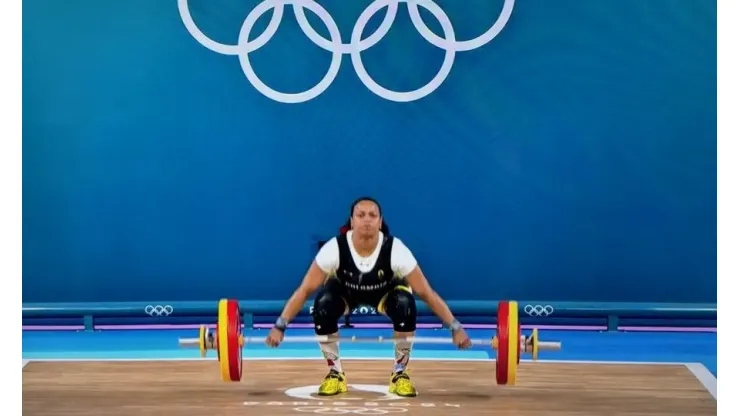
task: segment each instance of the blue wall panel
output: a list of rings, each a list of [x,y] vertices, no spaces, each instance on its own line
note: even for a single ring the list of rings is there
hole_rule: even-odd
[[[405,2],[398,4],[395,18],[382,25],[387,9],[381,9],[367,22],[362,43],[351,44],[352,28],[372,1],[320,1],[346,46],[322,45],[342,57],[334,79],[322,93],[301,103],[280,103],[261,94],[244,73],[245,58],[264,84],[282,92],[299,93],[317,85],[330,67],[332,56],[302,31],[293,6],[285,6],[272,37],[269,7],[237,46],[244,20],[261,3],[255,0],[191,0],[184,4],[201,32],[226,47],[219,54],[199,43],[186,28],[176,0],[31,0],[23,3],[23,131],[23,232],[24,302],[174,300],[287,298],[302,277],[314,253],[316,241],[331,236],[346,217],[350,200],[364,193],[381,199],[391,229],[413,249],[432,283],[445,298],[482,300],[503,298],[590,301],[716,302],[716,3],[698,0],[518,0],[499,34],[482,46],[436,41],[456,52],[448,74],[429,95],[407,102],[388,100],[365,87],[349,53],[358,48],[368,75],[389,91],[412,91],[434,79],[447,53],[425,39],[414,25]],[[504,0],[439,0],[429,9],[447,15],[457,41],[477,38],[494,24],[503,8]],[[303,9],[316,36],[330,37],[330,31],[313,11]],[[431,32],[442,37],[444,26],[420,6],[420,15]]]

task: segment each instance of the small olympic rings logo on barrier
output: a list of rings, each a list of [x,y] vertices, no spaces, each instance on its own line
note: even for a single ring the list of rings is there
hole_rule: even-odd
[[[549,316],[554,313],[554,307],[550,305],[528,305],[530,304],[524,306],[524,313],[530,316],[535,316],[540,317]]]
[[[144,312],[148,315],[152,317],[159,317],[168,316],[173,313],[174,309],[171,305],[148,305],[144,308]]]

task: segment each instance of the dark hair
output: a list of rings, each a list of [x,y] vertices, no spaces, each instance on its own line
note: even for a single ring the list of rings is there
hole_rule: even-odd
[[[349,217],[345,223],[340,229],[340,233],[343,234],[351,229],[351,220],[350,220],[353,215],[355,206],[359,203],[364,201],[368,201],[372,202],[378,206],[379,213],[382,218],[382,209],[380,204],[374,198],[370,197],[360,197],[353,202],[350,208],[350,213]],[[383,218],[380,231],[384,233],[386,236],[390,234],[390,230],[385,220]]]

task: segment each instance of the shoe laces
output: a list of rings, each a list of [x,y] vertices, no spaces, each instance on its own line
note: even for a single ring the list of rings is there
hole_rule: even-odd
[[[399,372],[394,374],[393,377],[393,382],[399,382],[403,381],[410,382],[410,378],[408,374],[404,371],[405,372]]]
[[[331,369],[325,378],[326,379],[335,379],[340,380],[341,378],[341,374],[337,371],[333,369],[332,370]]]

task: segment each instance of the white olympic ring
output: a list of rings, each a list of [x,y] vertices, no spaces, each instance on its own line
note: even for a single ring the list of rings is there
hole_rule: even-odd
[[[393,413],[400,413],[407,412],[407,409],[402,407],[355,407],[345,406],[333,407],[311,406],[304,406],[292,409],[298,412],[302,412],[331,415],[348,414],[373,415],[379,415]]]
[[[154,317],[169,316],[174,310],[173,306],[167,305],[147,305],[144,309],[145,313],[150,316]]]
[[[353,27],[350,43],[343,43],[337,24],[329,13],[315,0],[263,0],[250,12],[243,22],[236,45],[222,44],[211,39],[200,30],[191,16],[187,0],[178,0],[178,7],[181,18],[188,32],[203,46],[219,54],[238,56],[243,71],[248,80],[260,93],[273,100],[285,103],[300,103],[308,101],[323,93],[331,84],[339,72],[342,56],[349,53],[354,68],[360,80],[372,92],[385,99],[398,102],[409,102],[421,99],[436,90],[444,81],[451,71],[456,53],[476,49],[488,43],[500,33],[508,22],[514,7],[515,0],[505,0],[502,10],[494,24],[484,33],[473,39],[461,41],[456,40],[451,21],[443,10],[432,0],[374,0],[361,14]],[[379,85],[367,72],[362,61],[361,53],[377,44],[388,32],[395,19],[399,3],[406,3],[413,25],[425,40],[445,51],[444,60],[436,76],[427,84],[415,90],[404,92],[393,91]],[[321,48],[333,54],[327,73],[314,87],[300,93],[283,93],[268,87],[254,72],[249,59],[249,54],[264,46],[275,34],[282,20],[285,5],[291,5],[300,28],[311,41]],[[427,27],[419,14],[419,5],[431,12],[441,25],[445,38],[438,36]],[[325,38],[315,31],[306,18],[304,8],[310,10],[320,18],[329,31],[330,39]],[[366,39],[361,38],[367,24],[378,11],[386,7],[387,11],[384,19],[375,32]],[[256,21],[271,9],[275,9],[265,31],[252,41],[248,39]]]
[[[526,314],[530,316],[548,316],[554,313],[554,307],[550,305],[531,305],[527,304],[529,305],[525,305],[523,309]]]

